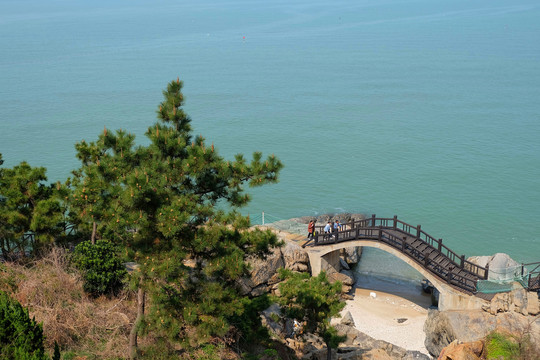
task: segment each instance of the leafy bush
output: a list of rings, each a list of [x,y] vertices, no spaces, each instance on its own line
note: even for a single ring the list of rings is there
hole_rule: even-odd
[[[520,348],[518,343],[513,339],[509,337],[499,333],[494,332],[489,335],[486,340],[487,356],[488,359],[506,359],[510,360],[515,359],[519,359],[520,352]]]
[[[93,246],[90,241],[85,241],[76,246],[73,256],[73,265],[83,272],[84,286],[84,290],[93,296],[97,296],[105,294],[115,294],[123,287],[123,280],[127,273],[123,264],[117,254],[117,249],[111,242],[104,240],[98,240]]]
[[[23,360],[48,360],[49,358],[44,351],[44,339],[42,327],[33,319],[29,319],[28,310],[22,307],[20,303],[10,297],[5,292],[0,292],[0,358],[4,359]]]

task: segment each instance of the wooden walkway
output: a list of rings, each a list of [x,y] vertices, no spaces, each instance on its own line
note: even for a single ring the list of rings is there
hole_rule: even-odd
[[[488,278],[489,268],[479,266],[466,260],[464,255],[459,255],[443,244],[442,239],[436,239],[422,230],[420,225],[414,226],[397,219],[397,215],[392,218],[378,218],[374,215],[370,218],[343,224],[341,230],[332,232],[328,234],[324,234],[324,226],[316,226],[314,237],[306,242],[301,246],[321,246],[356,240],[371,240],[381,242],[398,250],[419,264],[424,268],[453,287],[467,294],[475,294],[477,290],[476,284],[478,280],[484,280]],[[529,283],[533,280],[538,287],[539,276],[530,278]],[[529,285],[529,290],[533,290]]]

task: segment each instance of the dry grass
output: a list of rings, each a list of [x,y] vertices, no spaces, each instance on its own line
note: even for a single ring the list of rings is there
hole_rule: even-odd
[[[63,249],[54,248],[48,255],[29,265],[25,266],[6,262],[0,270],[0,289],[8,292],[30,310],[30,315],[35,317],[38,322],[42,322],[46,340],[46,347],[52,349],[56,340],[62,349],[67,349],[76,354],[86,354],[80,358],[93,359],[122,358],[127,356],[129,330],[136,316],[135,297],[128,291],[115,298],[107,298],[89,299],[83,290],[82,279],[77,271],[70,268],[66,253]]]

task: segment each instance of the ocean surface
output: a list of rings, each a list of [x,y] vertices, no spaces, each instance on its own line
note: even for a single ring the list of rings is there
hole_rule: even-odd
[[[171,1],[1,0],[0,9],[0,150],[9,168],[26,159],[33,166],[46,166],[50,181],[65,180],[78,165],[73,144],[83,139],[94,140],[102,130],[123,128],[135,133],[141,145],[147,143],[144,132],[156,119],[155,112],[168,82],[179,77],[184,81],[185,109],[192,117],[195,134],[203,134],[226,158],[259,150],[279,157],[285,165],[279,184],[252,190],[254,200],[244,211],[255,218],[264,211],[267,221],[332,212],[358,212],[399,218],[441,239],[457,253],[469,256],[506,252],[519,262],[540,261],[540,2],[536,0],[381,0]],[[372,250],[372,258],[362,271],[375,274],[401,267],[393,257]]]

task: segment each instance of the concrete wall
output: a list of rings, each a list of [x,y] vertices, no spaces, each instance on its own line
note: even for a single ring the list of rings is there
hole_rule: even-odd
[[[356,240],[347,242],[313,247],[306,247],[305,249],[308,253],[313,276],[318,275],[322,271],[330,272],[335,271],[339,271],[339,250],[347,247],[366,246],[380,249],[389,253],[400,259],[418,271],[423,276],[433,284],[440,294],[439,301],[439,310],[480,310],[483,305],[489,304],[488,302],[475,296],[464,294],[450,286],[444,281],[434,275],[425,269],[421,265],[398,250],[386,244],[370,240]]]

